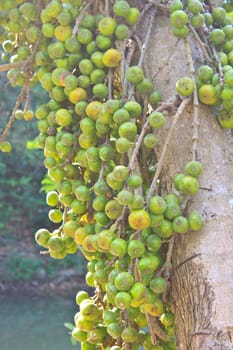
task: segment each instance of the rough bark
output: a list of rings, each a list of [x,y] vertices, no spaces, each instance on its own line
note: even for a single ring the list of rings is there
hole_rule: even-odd
[[[233,349],[233,206],[233,145],[231,132],[223,130],[219,127],[214,116],[215,110],[201,105],[198,149],[198,159],[202,162],[204,171],[200,178],[200,190],[196,196],[189,201],[188,211],[198,210],[206,221],[202,232],[190,232],[186,235],[177,237],[173,256],[172,295],[174,301],[177,332],[177,345],[180,350],[200,350],[217,349],[228,350]],[[164,16],[155,18],[146,61],[150,76],[153,80],[154,85],[162,94],[164,100],[175,97],[175,83],[178,78],[189,74],[184,45],[181,39],[177,44],[177,39],[172,36],[169,19]],[[171,189],[170,182],[174,174],[182,171],[186,162],[192,159],[193,110],[191,105],[180,118],[168,149],[164,165],[166,175],[167,187]],[[197,59],[200,52],[195,42],[192,49],[196,59],[196,63],[200,65]],[[161,141],[165,138],[164,130],[159,136]],[[167,122],[167,130],[171,123]]]

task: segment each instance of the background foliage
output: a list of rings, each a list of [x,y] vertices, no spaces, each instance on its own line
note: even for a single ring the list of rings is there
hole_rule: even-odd
[[[48,257],[47,259],[39,254],[39,249],[34,242],[34,233],[40,227],[50,227],[51,223],[48,218],[48,207],[45,201],[45,192],[48,186],[45,176],[46,170],[43,165],[43,154],[41,150],[35,148],[35,138],[38,134],[36,121],[27,122],[23,120],[15,120],[12,130],[8,139],[12,144],[12,151],[10,155],[6,153],[0,152],[0,259],[1,263],[0,272],[0,280],[7,280],[5,281],[38,279],[46,277],[50,278],[57,278],[61,269],[74,269],[79,275],[84,272],[84,263],[81,255],[70,256],[61,261],[56,261]],[[3,129],[13,108],[18,91],[9,85],[3,73],[1,73],[0,80],[1,91],[0,108],[0,132]],[[46,101],[47,97],[38,85],[32,90],[31,101],[31,107],[34,109],[40,104]],[[31,250],[32,243],[35,247],[34,254]]]
[[[35,230],[43,221],[46,225],[48,223],[46,211],[46,206],[43,195],[39,194],[41,184],[40,183],[45,173],[43,165],[43,156],[40,150],[34,149],[32,150],[27,148],[27,141],[35,138],[37,134],[37,127],[35,122],[29,123],[25,121],[20,121],[16,120],[11,131],[9,138],[13,145],[13,149],[11,155],[1,152],[0,157],[0,190],[0,210],[1,214],[0,227],[0,231],[1,235],[14,234],[20,234],[24,229]],[[0,117],[0,129],[4,127],[13,107],[18,92],[8,85],[3,73],[0,78],[1,86]],[[36,87],[33,92],[31,100],[33,108],[40,103],[46,98],[40,88]]]

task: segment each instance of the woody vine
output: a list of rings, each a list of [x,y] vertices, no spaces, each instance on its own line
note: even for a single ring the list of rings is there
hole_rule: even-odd
[[[174,0],[170,2],[146,1],[140,10],[126,1],[43,0],[39,1],[3,0],[0,5],[0,41],[3,48],[1,72],[8,71],[7,76],[11,85],[22,88],[7,124],[0,137],[0,150],[7,153],[12,149],[7,137],[15,120],[36,118],[39,132],[37,143],[44,153],[44,165],[48,170],[48,175],[57,188],[47,193],[47,203],[51,208],[48,213],[50,220],[58,226],[52,233],[45,228],[38,229],[35,236],[37,243],[44,248],[41,254],[49,254],[52,258],[61,259],[68,254],[82,253],[87,260],[86,284],[93,288],[93,296],[82,290],[77,293],[76,301],[80,309],[75,315],[71,332],[72,342],[80,342],[82,350],[107,349],[137,349],[141,346],[146,350],[176,349],[174,317],[169,292],[173,249],[176,236],[199,230],[203,227],[203,220],[197,212],[188,212],[187,203],[199,190],[198,176],[202,173],[202,166],[198,159],[199,103],[216,106],[218,124],[223,128],[233,128],[233,28],[231,18],[226,14],[233,10],[233,4],[228,0],[221,6],[215,6],[209,1],[190,0],[186,1]],[[190,72],[189,76],[179,79],[175,87],[177,94],[175,100],[163,101],[160,91],[155,91],[144,64],[144,60],[152,28],[157,15],[170,16],[174,36],[185,42],[187,60]],[[194,105],[192,158],[173,179],[173,192],[164,194],[161,189],[163,163],[173,132],[186,108],[190,104]],[[30,108],[30,91],[37,82],[48,92],[49,102],[38,106],[34,113]],[[158,131],[169,120],[170,126],[161,152],[157,153]],[[203,64],[195,70],[191,50],[191,41],[195,41],[200,50]],[[148,29],[145,40],[141,42],[137,29],[146,14]]]

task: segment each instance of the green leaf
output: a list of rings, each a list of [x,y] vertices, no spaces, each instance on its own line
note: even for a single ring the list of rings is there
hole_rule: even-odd
[[[71,343],[74,347],[77,343],[77,342],[72,336],[71,338]]]
[[[56,185],[54,181],[50,179],[46,174],[45,176],[41,182],[42,185],[40,189],[40,192],[44,192],[46,193],[48,192],[56,189]]]
[[[72,323],[66,322],[65,321],[64,325],[66,328],[72,331],[73,331],[73,330],[75,327]]]

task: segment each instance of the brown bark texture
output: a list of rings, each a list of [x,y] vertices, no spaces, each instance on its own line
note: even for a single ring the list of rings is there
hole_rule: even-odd
[[[205,221],[204,228],[199,232],[190,232],[185,235],[176,237],[172,261],[173,265],[172,278],[172,297],[174,302],[177,333],[177,345],[179,350],[204,350],[215,349],[228,350],[233,349],[233,139],[231,131],[221,129],[216,121],[214,108],[199,105],[199,134],[197,158],[203,164],[203,173],[200,177],[200,190],[188,203],[188,212],[195,210],[199,211]],[[168,16],[161,15],[155,17],[146,56],[145,63],[149,76],[153,81],[154,87],[162,93],[163,101],[175,98],[175,84],[178,79],[184,76],[190,76],[183,40],[178,40],[173,36]],[[183,171],[185,163],[192,159],[193,109],[191,103],[179,119],[169,145],[163,167],[163,183],[169,191],[172,190],[172,176]],[[192,41],[192,53],[196,66],[203,64],[201,52],[197,43]],[[140,37],[143,42],[147,29],[150,14],[149,11],[140,30]],[[159,135],[161,148],[172,120],[172,115],[170,115],[165,129]]]

